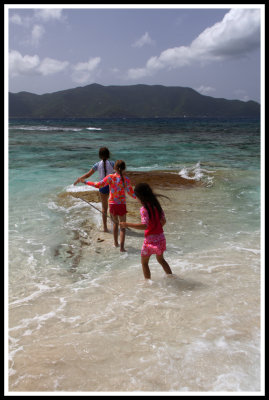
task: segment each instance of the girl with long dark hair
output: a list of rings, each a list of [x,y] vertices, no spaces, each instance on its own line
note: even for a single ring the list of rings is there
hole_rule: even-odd
[[[166,222],[164,212],[157,198],[157,196],[152,190],[150,186],[146,183],[139,183],[134,187],[134,192],[138,200],[141,202],[142,206],[140,210],[141,218],[141,223],[137,223],[121,222],[120,225],[123,228],[130,227],[143,230],[145,231],[145,237],[141,252],[141,263],[145,279],[151,279],[151,273],[149,267],[149,260],[151,255],[155,254],[157,260],[167,275],[171,275],[172,273],[170,266],[164,258],[163,254],[166,249],[166,239],[163,231],[163,227]]]
[[[99,150],[99,157],[101,160],[93,165],[91,169],[85,174],[77,179],[74,183],[75,185],[83,181],[92,175],[97,171],[99,172],[99,179],[100,181],[106,176],[114,171],[114,161],[109,161],[110,155],[110,150],[106,147],[101,147]],[[102,205],[102,218],[103,222],[104,232],[108,232],[107,223],[108,200],[109,194],[109,185],[106,186],[99,189],[100,198]]]

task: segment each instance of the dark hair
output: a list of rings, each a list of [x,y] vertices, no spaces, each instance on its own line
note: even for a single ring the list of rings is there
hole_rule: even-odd
[[[99,150],[99,158],[103,160],[104,168],[104,172],[105,176],[107,175],[106,166],[106,160],[110,157],[110,153],[107,147],[101,147]]]
[[[123,171],[126,169],[126,165],[124,161],[122,160],[117,160],[115,163],[114,169],[119,171],[122,181],[124,187],[125,187],[125,183],[124,178],[122,172]]]
[[[154,193],[148,183],[139,183],[134,187],[134,192],[136,196],[147,210],[149,215],[149,218],[151,218],[151,212],[150,207],[154,213],[154,211],[155,207],[156,208],[160,217],[160,219],[163,211],[161,206],[156,196],[161,197],[168,198],[166,196]]]

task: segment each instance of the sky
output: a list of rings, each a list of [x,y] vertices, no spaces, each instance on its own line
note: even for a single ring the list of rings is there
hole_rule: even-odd
[[[261,71],[261,56],[263,52],[263,35],[264,11],[263,5],[213,5],[205,6],[159,5],[80,5],[45,5],[30,5],[5,5],[6,54],[8,91],[15,93],[23,91],[39,94],[50,93],[96,83],[107,86],[112,85],[128,85],[141,84],[189,87],[202,94],[218,98],[261,101],[262,76]]]

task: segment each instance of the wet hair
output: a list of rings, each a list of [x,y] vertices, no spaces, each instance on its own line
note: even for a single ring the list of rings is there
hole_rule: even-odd
[[[157,209],[160,219],[162,214],[163,210],[157,198],[158,197],[163,197],[169,199],[166,196],[154,193],[148,183],[139,183],[134,187],[134,192],[136,196],[147,210],[149,215],[149,218],[151,218],[151,209],[153,212],[155,208]]]
[[[106,166],[106,161],[109,157],[110,159],[110,153],[107,147],[101,147],[99,150],[99,158],[103,160],[104,169],[104,173],[105,177],[107,175]]]
[[[120,174],[122,181],[124,187],[125,187],[125,183],[124,178],[122,172],[123,171],[126,169],[126,165],[124,161],[122,160],[117,160],[115,163],[114,169],[118,171]]]

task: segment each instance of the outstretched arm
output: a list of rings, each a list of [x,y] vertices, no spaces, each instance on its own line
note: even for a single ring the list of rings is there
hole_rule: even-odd
[[[120,227],[123,228],[129,227],[141,230],[144,230],[148,227],[145,224],[139,223],[122,222],[120,222],[120,223]]]
[[[86,184],[87,185],[92,186],[96,188],[101,188],[108,185],[110,182],[111,184],[111,179],[109,175],[107,176],[101,181],[97,182],[85,181],[84,179],[80,181]]]
[[[87,172],[87,173],[82,176],[78,178],[77,179],[74,183],[74,185],[75,185],[81,182],[82,184],[85,178],[86,179],[92,175],[94,175],[92,174],[96,171],[93,169],[91,169],[91,170]]]

